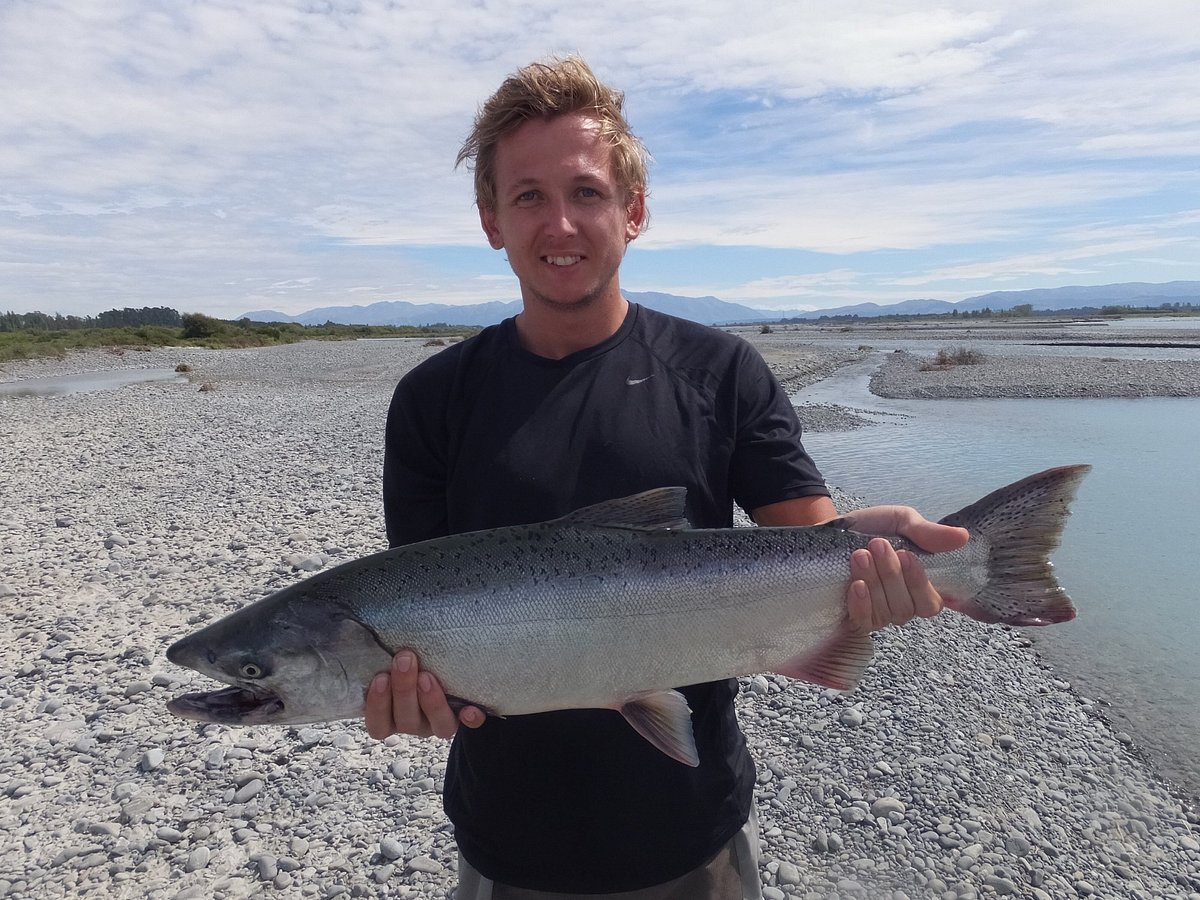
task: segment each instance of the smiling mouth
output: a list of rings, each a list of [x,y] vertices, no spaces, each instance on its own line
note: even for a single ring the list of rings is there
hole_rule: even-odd
[[[197,721],[227,724],[254,724],[272,722],[284,709],[284,703],[278,695],[268,690],[234,686],[217,691],[190,693],[173,699],[167,703],[168,710],[176,715]]]
[[[553,266],[564,267],[574,265],[582,260],[582,256],[576,255],[571,256],[548,256],[542,257],[546,262]]]

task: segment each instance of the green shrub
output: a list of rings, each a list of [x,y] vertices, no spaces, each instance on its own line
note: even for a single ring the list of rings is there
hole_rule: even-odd
[[[231,328],[224,321],[197,313],[189,313],[182,316],[183,331],[182,336],[186,339],[204,339],[217,337]]]
[[[956,348],[944,348],[939,350],[932,361],[921,366],[922,371],[935,370],[942,370],[964,365],[976,365],[984,363],[985,357],[980,351],[961,346]]]

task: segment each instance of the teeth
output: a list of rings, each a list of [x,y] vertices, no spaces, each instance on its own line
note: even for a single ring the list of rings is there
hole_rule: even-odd
[[[557,266],[568,266],[580,261],[581,257],[579,256],[549,256],[545,259],[551,264]]]

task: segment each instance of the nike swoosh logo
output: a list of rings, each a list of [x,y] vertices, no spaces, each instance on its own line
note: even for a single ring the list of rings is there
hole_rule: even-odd
[[[654,373],[650,375],[642,378],[635,379],[633,378],[626,378],[626,385],[633,386],[647,381],[654,377]]]

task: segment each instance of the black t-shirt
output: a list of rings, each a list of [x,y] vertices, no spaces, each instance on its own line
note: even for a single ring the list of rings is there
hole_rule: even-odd
[[[823,481],[802,446],[795,411],[760,356],[741,338],[631,304],[626,320],[610,340],[560,360],[548,360],[521,349],[512,318],[438,354],[406,374],[397,387],[387,419],[383,499],[389,540],[393,546],[453,533],[547,520],[596,502],[671,484],[688,487],[687,516],[699,527],[729,527],[735,502],[748,510],[789,498],[828,494]],[[734,713],[735,679],[685,687],[701,765],[693,770],[650,746],[613,710],[573,710],[489,720],[479,729],[460,729],[451,749],[443,799],[462,853],[483,875],[500,882],[537,890],[589,893],[627,891],[668,881],[705,862],[739,829],[749,815],[755,771]],[[521,647],[513,647],[513,665],[520,666]]]

